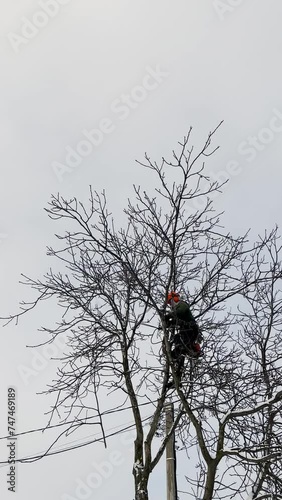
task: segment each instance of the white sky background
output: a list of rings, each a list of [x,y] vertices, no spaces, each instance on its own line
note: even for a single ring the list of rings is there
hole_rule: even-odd
[[[230,176],[224,195],[216,199],[216,207],[225,210],[224,221],[229,230],[240,233],[251,227],[254,234],[281,222],[282,114],[281,81],[281,24],[282,4],[280,0],[224,0],[220,1],[178,0],[174,1],[160,0],[137,2],[122,0],[71,0],[58,7],[58,11],[35,36],[13,48],[7,36],[11,32],[21,35],[25,18],[30,21],[42,8],[37,1],[15,0],[0,4],[1,60],[1,191],[0,202],[1,314],[16,311],[19,299],[28,298],[28,290],[18,285],[21,272],[35,277],[46,271],[51,264],[45,254],[46,245],[52,244],[57,226],[49,220],[43,210],[53,192],[86,200],[90,183],[98,191],[105,188],[114,213],[121,221],[121,211],[134,183],[150,188],[152,182],[149,172],[138,167],[134,159],[142,160],[145,151],[156,160],[168,155],[192,124],[194,128],[192,142],[198,145],[204,142],[208,133],[224,118],[224,123],[214,138],[214,146],[220,145],[220,151],[207,161],[207,170],[213,174]],[[112,450],[121,451],[123,461],[90,497],[101,500],[133,497],[131,469],[131,448],[115,438],[105,452],[100,444],[18,468],[16,499],[64,500],[63,494],[75,496],[76,478],[84,479],[93,469],[90,462],[107,460]],[[17,428],[22,430],[45,425],[48,406],[43,397],[35,396],[51,378],[53,366],[51,362],[25,385],[18,372],[19,365],[31,366],[34,353],[24,347],[37,341],[36,329],[45,323],[38,309],[22,320],[17,327],[11,325],[1,331],[1,344],[0,435],[6,435],[6,389],[13,384],[18,393]],[[52,169],[52,161],[65,163],[66,146],[74,148],[84,137],[82,131],[97,128],[104,117],[111,120],[112,132],[105,134],[101,143],[60,181]],[[147,74],[158,66],[166,76],[134,109],[128,108],[125,119],[110,106],[123,95],[133,92]],[[19,443],[19,453],[24,455],[44,449],[46,442],[41,436]],[[165,477],[161,466],[152,478],[150,500],[158,500]],[[1,468],[0,483],[1,498],[9,498],[6,487],[5,468]],[[236,161],[237,175],[225,174],[230,161]],[[256,146],[248,144],[254,136],[259,137]],[[113,415],[108,427],[115,427],[117,419]],[[5,458],[6,451],[2,441],[1,456]],[[182,469],[187,474],[188,462]],[[90,428],[88,435],[97,430]],[[50,318],[54,312],[50,306]]]

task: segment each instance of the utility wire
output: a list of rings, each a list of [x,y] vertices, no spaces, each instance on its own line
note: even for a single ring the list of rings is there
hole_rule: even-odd
[[[29,455],[25,457],[15,460],[15,462],[24,463],[31,463],[35,461],[39,460],[47,456],[58,454],[73,450],[82,447],[89,445],[96,442],[103,442],[104,438],[100,434],[100,438],[90,440],[74,446],[62,448],[63,444],[52,451],[42,452],[38,452],[36,455]],[[122,434],[130,429],[135,426],[135,422],[131,422],[120,430],[114,432],[106,435],[106,438],[112,437],[118,434]],[[8,461],[0,461],[0,467],[3,467],[9,465]],[[109,431],[119,428],[121,426],[116,426],[109,429]],[[150,419],[151,415],[141,421],[144,422]],[[75,443],[81,440],[81,438],[73,441],[70,443]],[[99,433],[91,435],[93,437]]]
[[[14,460],[20,463],[31,463],[39,460],[45,457],[62,453],[83,447],[92,444],[96,442],[104,442],[104,438],[101,434],[100,437],[96,439],[92,439],[77,445],[69,446],[62,448],[63,445],[57,447],[51,451],[52,445],[45,451],[37,452],[37,455],[29,455],[19,459]],[[115,435],[124,433],[135,426],[135,422],[131,421],[124,427],[120,430],[110,433],[105,436],[106,439],[115,436]],[[8,461],[0,461],[0,468],[4,467],[9,465]],[[21,435],[46,429],[37,429],[17,434]],[[151,417],[151,415],[142,419],[142,423],[148,421]],[[79,442],[82,438],[69,442],[71,444]],[[113,413],[117,410],[111,410],[104,412],[106,414]],[[122,426],[121,425],[113,427],[108,430],[110,431],[118,428]],[[58,424],[47,428],[56,427],[60,425],[67,425],[66,424]],[[151,402],[147,402],[145,403],[141,403],[140,406],[143,405],[151,404]],[[120,409],[120,411],[131,408],[131,407]],[[91,435],[93,437],[98,435],[98,433]],[[13,437],[7,436],[11,439]],[[3,437],[0,439],[4,439]]]
[[[44,432],[51,429],[72,424],[77,424],[80,422],[85,425],[100,425],[100,423],[84,422],[98,417],[95,414],[94,416],[86,417],[79,419],[77,419],[67,422],[60,423],[52,425],[48,425],[47,427],[43,427],[29,430],[18,433],[16,433],[12,436],[8,435],[4,436],[0,436],[0,440],[9,439],[16,437],[34,433],[37,432]],[[106,410],[100,414],[104,416],[123,411],[129,410],[132,408],[131,405],[126,407]],[[144,402],[139,404],[140,407],[155,403],[155,402],[159,400],[155,400],[151,401]],[[173,401],[176,403],[181,400],[178,398]]]

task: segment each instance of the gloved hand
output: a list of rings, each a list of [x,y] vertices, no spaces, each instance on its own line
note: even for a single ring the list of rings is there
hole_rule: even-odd
[[[173,321],[173,319],[171,315],[170,314],[166,314],[164,319],[167,326],[168,326],[172,325]]]

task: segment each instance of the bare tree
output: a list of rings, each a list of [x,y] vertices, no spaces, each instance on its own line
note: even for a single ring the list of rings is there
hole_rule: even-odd
[[[67,344],[55,379],[45,392],[54,396],[48,426],[57,418],[68,425],[68,432],[88,423],[90,415],[97,418],[106,443],[105,413],[105,392],[115,408],[117,393],[120,398],[119,410],[130,407],[136,430],[133,473],[135,482],[135,500],[148,500],[148,482],[151,474],[161,457],[171,433],[176,430],[187,449],[196,448],[199,456],[199,465],[189,469],[198,472],[195,478],[189,477],[191,495],[206,500],[245,491],[252,484],[256,500],[266,491],[278,492],[281,448],[279,420],[282,396],[279,368],[281,350],[278,342],[281,308],[278,282],[281,278],[280,249],[276,228],[253,244],[248,241],[248,233],[235,238],[223,229],[212,202],[213,195],[221,191],[223,184],[211,180],[205,172],[205,159],[216,151],[210,149],[212,137],[216,129],[210,133],[202,149],[195,154],[190,144],[191,129],[170,161],[153,162],[146,154],[144,163],[137,162],[148,170],[156,187],[145,191],[134,185],[135,201],[129,201],[124,211],[126,224],[118,229],[109,211],[105,193],[90,192],[88,206],[76,199],[66,200],[59,195],[53,196],[46,210],[50,218],[62,223],[65,232],[58,236],[58,249],[48,248],[48,255],[57,259],[61,271],[50,270],[41,280],[24,276],[24,283],[37,291],[35,301],[22,303],[20,313],[8,317],[8,322],[31,310],[41,301],[54,298],[62,310],[55,327],[43,327],[50,343],[61,335],[67,335]],[[177,290],[188,300],[204,335],[204,355],[198,362],[188,359],[181,387],[175,371],[170,348],[170,341],[164,318],[168,290]],[[159,441],[159,428],[168,394],[168,377],[174,379],[175,421],[170,433]],[[236,474],[236,486],[230,486],[230,476]],[[145,419],[143,408],[150,409],[150,419]],[[225,466],[227,456],[233,465]]]
[[[187,379],[186,392],[178,388],[180,398],[187,415],[186,422],[182,423],[181,440],[190,457],[194,447],[198,454],[198,464],[189,468],[190,474],[187,478],[191,497],[206,500],[217,498],[240,498],[244,499],[281,498],[282,485],[281,478],[282,455],[281,412],[282,389],[281,362],[282,352],[280,342],[282,315],[281,273],[280,255],[282,246],[278,244],[277,228],[256,243],[252,252],[245,255],[244,264],[237,269],[238,273],[225,272],[224,288],[236,290],[236,282],[239,287],[236,296],[237,302],[224,310],[228,302],[224,301],[219,312],[218,305],[221,300],[220,295],[213,303],[217,306],[216,317],[225,314],[218,323],[212,323],[212,336],[206,339],[205,358],[192,369],[192,373],[186,375]],[[225,261],[225,270],[229,269],[229,264]],[[251,496],[247,496],[247,490],[252,491]],[[217,287],[211,286],[211,292]],[[232,287],[227,284],[233,281]]]

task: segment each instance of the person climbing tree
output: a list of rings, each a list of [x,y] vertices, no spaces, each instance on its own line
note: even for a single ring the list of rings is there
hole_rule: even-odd
[[[201,353],[201,348],[199,342],[201,336],[199,328],[192,314],[189,306],[187,302],[180,299],[180,295],[175,292],[169,292],[167,299],[167,302],[171,308],[171,311],[165,315],[165,319],[166,327],[171,329],[170,343],[171,347],[171,354],[176,363],[176,374],[180,381],[181,379],[185,360],[185,356],[189,355],[197,358]]]

